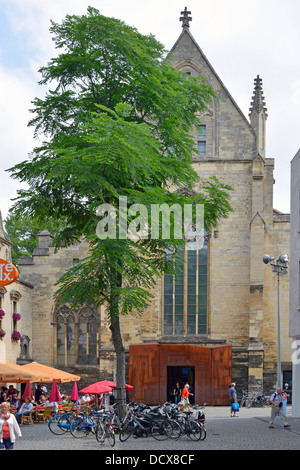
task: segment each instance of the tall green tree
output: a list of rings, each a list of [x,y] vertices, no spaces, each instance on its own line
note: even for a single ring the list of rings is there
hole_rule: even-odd
[[[97,228],[107,214],[100,210],[107,203],[114,209],[115,221],[127,226],[136,221],[135,204],[141,205],[146,209],[150,226],[152,204],[204,204],[205,210],[205,228],[209,230],[230,211],[229,194],[230,188],[213,179],[203,184],[201,194],[184,197],[172,189],[183,186],[192,188],[199,177],[192,167],[192,156],[195,150],[191,132],[199,123],[197,117],[214,95],[213,90],[200,78],[189,77],[175,70],[165,59],[166,50],[154,37],[141,35],[137,30],[116,19],[104,17],[95,8],[88,8],[87,15],[66,17],[61,24],[52,22],[51,30],[56,46],[62,52],[40,70],[43,85],[55,85],[42,100],[37,98],[33,101],[33,118],[29,124],[35,127],[35,133],[47,136],[47,140],[32,153],[31,158],[9,170],[14,178],[27,182],[29,189],[20,191],[14,210],[42,220],[50,216],[66,222],[62,230],[56,230],[54,242],[58,247],[67,246],[85,237],[90,245],[89,255],[60,279],[57,294],[61,301],[75,306],[85,303],[106,304],[117,359],[117,397],[121,403],[125,397],[125,359],[119,317],[134,310],[141,313],[151,301],[150,291],[163,271],[172,272],[173,266],[164,255],[166,250],[176,251],[183,241],[172,233],[167,240],[143,235],[134,239],[119,232],[119,223],[113,236],[100,237]],[[126,218],[119,209],[120,199],[126,197]]]

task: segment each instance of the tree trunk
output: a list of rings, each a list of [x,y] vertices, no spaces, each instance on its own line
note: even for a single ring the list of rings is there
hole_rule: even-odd
[[[116,355],[117,362],[116,367],[116,376],[117,388],[116,390],[117,394],[116,398],[117,406],[117,412],[120,417],[123,417],[125,413],[126,395],[125,367],[125,351],[122,340],[120,326],[119,317],[115,317],[110,327],[112,333],[112,337]]]

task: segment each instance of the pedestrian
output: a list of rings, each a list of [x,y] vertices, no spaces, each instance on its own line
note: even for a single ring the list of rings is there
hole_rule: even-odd
[[[186,384],[183,389],[182,392],[182,396],[181,394],[182,399],[181,401],[183,408],[184,412],[186,409],[187,408],[190,412],[190,405],[189,398],[190,394],[192,396],[193,394],[189,392],[189,386],[190,385]]]
[[[230,387],[229,390],[229,398],[231,405],[231,417],[233,417],[237,416],[236,412],[233,408],[233,403],[237,403],[237,393],[235,388],[236,384],[232,382]]]
[[[175,387],[173,391],[174,399],[174,403],[177,405],[179,403],[182,391],[180,386],[179,382],[177,382]]]
[[[283,422],[285,428],[290,426],[290,425],[287,420],[283,409],[283,402],[282,404],[283,399],[282,394],[281,387],[277,387],[275,392],[271,395],[270,399],[271,409],[271,415],[269,424],[269,428],[275,429],[273,423],[276,416],[278,413],[281,418]]]
[[[20,440],[22,436],[20,428],[14,415],[10,413],[10,406],[9,402],[1,402],[0,425],[0,451],[5,449],[9,450],[13,450],[16,435]]]

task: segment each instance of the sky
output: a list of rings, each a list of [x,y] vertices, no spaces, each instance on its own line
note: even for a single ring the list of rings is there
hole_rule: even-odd
[[[36,97],[44,97],[46,89],[37,83],[40,79],[39,68],[46,65],[49,60],[57,55],[49,29],[51,20],[61,23],[67,14],[85,15],[88,6],[94,6],[103,15],[117,18],[134,27],[142,34],[153,34],[169,51],[181,33],[180,13],[186,7],[191,13],[190,32],[236,102],[247,118],[254,88],[254,79],[258,75],[262,78],[264,96],[268,110],[266,156],[275,159],[274,208],[284,213],[290,213],[290,162],[300,148],[300,64],[299,57],[300,35],[299,21],[300,13],[300,0],[210,0],[206,2],[199,0],[172,0],[172,2],[152,0],[0,0],[0,200],[0,209],[4,220],[21,183],[13,179],[5,170],[20,162],[28,159],[30,152],[40,143],[33,138],[33,129],[27,126],[30,116],[31,101]]]

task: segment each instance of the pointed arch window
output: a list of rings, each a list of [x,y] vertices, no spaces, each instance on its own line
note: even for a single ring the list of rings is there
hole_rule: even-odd
[[[57,355],[57,364],[66,366],[69,365],[96,365],[98,362],[98,352],[99,346],[98,342],[99,320],[92,308],[86,307],[76,312],[71,312],[67,306],[63,306],[57,311],[56,318],[56,333]]]
[[[81,313],[79,317],[78,330],[78,363],[81,364],[97,365],[97,346],[98,328],[97,321],[91,309],[86,307]]]

